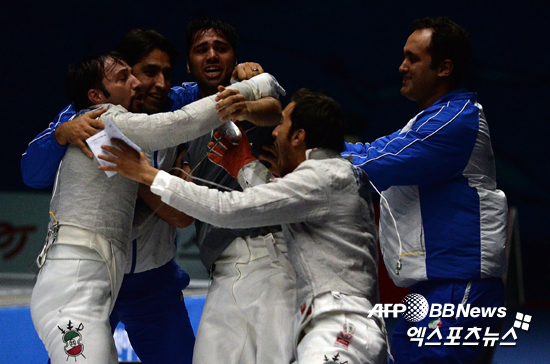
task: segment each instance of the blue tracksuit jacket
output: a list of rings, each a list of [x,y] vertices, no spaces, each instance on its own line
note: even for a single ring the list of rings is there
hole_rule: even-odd
[[[496,176],[494,159],[487,122],[481,105],[477,103],[477,94],[455,89],[412,118],[402,129],[371,143],[347,144],[343,156],[351,155],[355,164],[362,167],[368,174],[375,188],[382,191],[380,225],[380,242],[386,267],[397,286],[409,286],[420,281],[446,279],[467,280],[501,276],[506,268],[504,247],[506,238],[507,204],[505,194],[496,188]],[[398,263],[402,268],[396,274]]]

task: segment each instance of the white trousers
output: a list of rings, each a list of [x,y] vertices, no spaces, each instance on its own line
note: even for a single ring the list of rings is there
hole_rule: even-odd
[[[52,364],[72,362],[105,363],[106,364],[119,363],[109,321],[109,317],[118,289],[113,292],[113,286],[118,287],[112,280],[109,265],[97,251],[81,244],[64,244],[71,242],[73,238],[80,237],[93,246],[98,244],[106,247],[107,241],[96,234],[76,228],[63,229],[62,226],[57,243],[53,244],[47,254],[46,261],[39,273],[31,298],[31,314],[35,329],[45,346]],[[120,259],[112,258],[111,264]]]
[[[266,246],[266,242],[262,236],[255,238],[236,239],[222,254],[216,262],[211,284],[207,296],[197,334],[193,360],[194,364],[224,363],[229,364],[250,364],[291,363],[293,356],[293,324],[295,301],[295,285],[294,274],[288,262],[281,263],[281,254],[275,254],[270,245],[271,255]],[[286,245],[279,245],[275,249],[280,253],[286,250]],[[279,244],[284,240],[278,239]]]
[[[327,292],[317,297],[301,306],[301,311],[297,313],[295,323],[297,330],[296,363],[303,364],[338,363],[359,364],[386,364],[387,343],[384,323],[379,319],[368,318],[368,314],[372,306],[365,298],[347,295],[334,292]]]

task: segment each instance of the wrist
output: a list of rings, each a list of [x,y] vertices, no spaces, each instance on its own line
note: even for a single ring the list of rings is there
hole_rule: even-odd
[[[68,142],[61,131],[60,131],[59,127],[54,130],[54,138],[56,142],[60,145],[64,146],[68,144]]]
[[[153,182],[159,171],[153,167],[150,166],[149,168],[145,169],[140,178],[139,182],[145,185],[150,186],[154,183]]]
[[[241,162],[231,166],[231,167],[228,171],[231,176],[236,179],[238,179],[238,175],[241,169],[248,164],[258,159],[254,158],[251,154],[251,156],[247,157],[241,161]]]

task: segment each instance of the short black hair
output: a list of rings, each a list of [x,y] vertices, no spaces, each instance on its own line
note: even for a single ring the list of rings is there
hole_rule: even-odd
[[[106,73],[105,64],[108,59],[114,59],[113,67],[117,64],[123,64],[124,62],[122,55],[116,52],[108,52],[94,55],[87,57],[75,64],[70,65],[65,77],[65,92],[70,102],[74,104],[75,111],[79,111],[89,107],[93,104],[88,97],[88,91],[91,89],[100,89],[106,97],[110,96],[103,83],[103,79]]]
[[[468,34],[466,30],[446,17],[427,18],[416,19],[413,23],[413,30],[429,29],[433,30],[430,44],[427,50],[432,58],[431,68],[435,69],[446,59],[450,59],[453,63],[453,70],[451,74],[452,79],[459,85],[463,80],[472,58],[472,49]]]
[[[184,35],[187,55],[189,56],[193,44],[198,37],[212,28],[216,34],[224,37],[232,48],[232,49],[236,57],[239,42],[237,33],[233,26],[228,23],[217,18],[204,18],[191,21],[187,27]]]
[[[138,63],[150,53],[156,49],[165,52],[169,55],[171,66],[173,67],[180,54],[178,48],[166,37],[153,30],[134,29],[127,33],[119,44],[117,50],[131,67]]]
[[[289,138],[296,129],[304,129],[306,137],[305,142],[308,149],[315,148],[325,148],[333,150],[337,152],[342,152],[344,148],[344,139],[346,122],[342,112],[340,104],[331,98],[321,93],[311,91],[305,88],[301,88],[293,94],[291,100],[295,102],[295,106],[290,117],[292,122],[289,133]]]

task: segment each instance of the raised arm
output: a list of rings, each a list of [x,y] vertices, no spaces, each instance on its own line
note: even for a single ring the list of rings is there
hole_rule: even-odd
[[[254,101],[247,101],[243,99],[234,103],[232,108],[224,111],[225,115],[219,113],[221,121],[236,120],[247,120],[258,126],[274,126],[278,124],[280,120],[282,108],[278,98],[267,97]],[[232,83],[238,80],[246,80],[265,72],[259,63],[251,62],[246,62],[238,65],[235,69],[232,75]],[[225,89],[222,85],[217,89],[221,92]]]
[[[218,127],[221,123],[217,114],[216,104],[219,100],[219,107],[223,108],[227,103],[222,94],[206,97],[173,112],[150,115],[129,113],[119,106],[110,115],[117,126],[121,131],[145,151],[152,151],[178,145],[182,143],[196,138]],[[277,97],[285,92],[272,75],[264,73],[249,80],[243,81],[230,86],[224,92],[230,93],[234,89],[239,91],[247,101],[255,100],[265,97]]]
[[[237,94],[227,96],[227,101],[231,100],[231,105],[222,109],[218,108],[218,116],[220,116],[220,121],[225,122],[231,120],[237,121],[240,120],[246,120],[256,125],[261,126],[268,127],[277,125],[280,122],[282,109],[280,101],[272,97],[267,97],[253,101],[246,101],[243,95]],[[218,88],[221,94],[225,95],[223,92],[226,88],[220,85]]]

